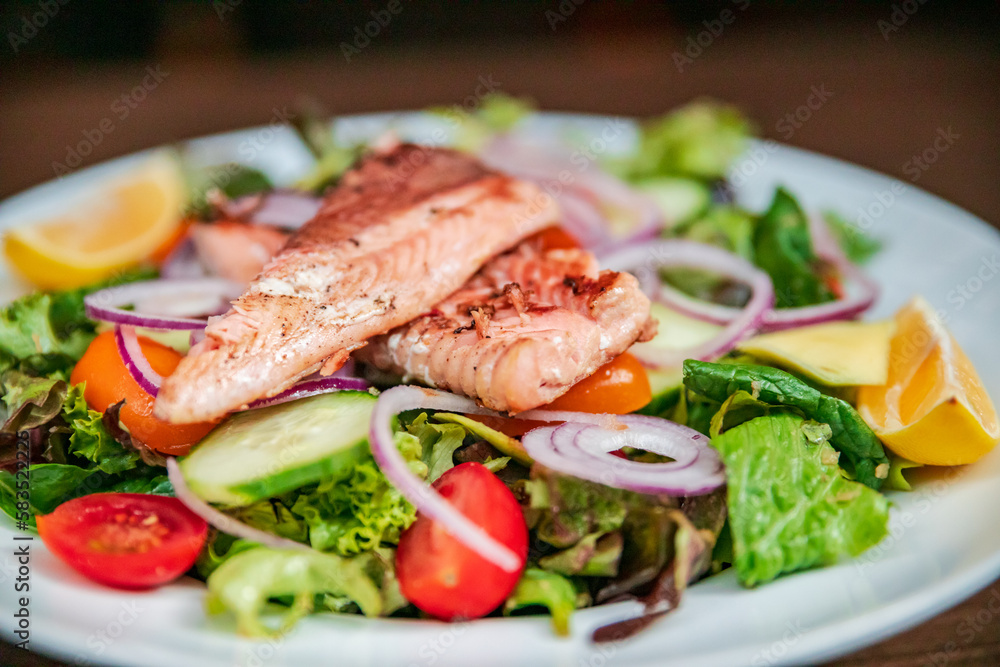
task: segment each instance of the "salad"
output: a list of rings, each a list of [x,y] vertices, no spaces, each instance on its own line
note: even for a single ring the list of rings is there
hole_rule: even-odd
[[[807,213],[792,193],[780,187],[764,211],[739,206],[725,177],[751,138],[751,124],[733,108],[700,101],[644,123],[631,153],[608,155],[573,135],[528,140],[518,126],[532,110],[522,101],[495,95],[472,115],[433,109],[452,120],[454,153],[382,139],[371,146],[339,145],[324,123],[306,117],[296,128],[316,159],[314,169],[292,188],[275,188],[262,172],[238,164],[195,170],[176,151],[158,153],[102,193],[113,205],[10,231],[3,243],[10,265],[41,288],[0,310],[0,510],[37,531],[51,552],[92,580],[125,590],[162,586],[186,574],[205,581],[207,610],[234,616],[239,632],[254,637],[287,630],[305,614],[322,612],[462,621],[492,615],[549,614],[555,634],[568,634],[574,610],[625,599],[641,600],[643,615],[596,631],[595,641],[624,637],[680,605],[686,587],[731,567],[746,587],[860,555],[888,534],[889,491],[910,489],[909,468],[972,464],[1000,442],[997,414],[969,360],[929,304],[917,296],[888,321],[861,321],[879,288],[860,268],[880,245],[833,212]],[[289,251],[343,194],[391,158],[425,155],[401,181],[474,168],[479,182],[502,177],[548,198],[515,238],[470,264],[467,276],[425,269],[443,291],[399,321],[367,334],[347,355],[332,354],[288,383],[261,380],[231,408],[181,418],[175,379],[225,337],[218,332]],[[509,335],[556,353],[503,374],[486,353]],[[195,399],[219,390],[206,376],[189,390]],[[266,360],[285,353],[280,345],[248,356]],[[477,215],[509,219],[507,209],[474,209]],[[558,381],[544,374],[548,367],[573,371]],[[484,358],[491,365],[488,387],[479,374]],[[419,232],[403,229],[405,248]]]

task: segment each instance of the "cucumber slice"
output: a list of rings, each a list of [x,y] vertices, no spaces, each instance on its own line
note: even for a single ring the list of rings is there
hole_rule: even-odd
[[[241,506],[269,498],[321,479],[344,474],[369,454],[368,441],[369,421],[377,398],[366,392],[342,391],[305,398],[274,406],[238,413],[229,417],[206,436],[179,465],[191,490],[206,501],[231,506]]]
[[[693,217],[707,208],[711,202],[711,191],[708,186],[701,182],[691,179],[672,177],[656,177],[643,180],[633,184],[640,190],[652,198],[660,208],[667,222],[667,227],[673,227]]]

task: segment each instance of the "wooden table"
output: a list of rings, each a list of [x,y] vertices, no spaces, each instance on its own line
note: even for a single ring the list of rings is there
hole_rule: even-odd
[[[272,114],[309,94],[333,114],[405,108],[460,101],[475,91],[481,77],[492,77],[501,91],[532,96],[545,109],[636,115],[655,114],[696,96],[709,95],[741,105],[757,122],[764,135],[849,160],[904,179],[907,160],[931,145],[939,129],[952,128],[961,137],[921,178],[918,184],[994,222],[1000,219],[1000,137],[996,86],[1000,64],[996,49],[952,39],[933,40],[901,30],[885,41],[874,23],[826,34],[820,29],[790,29],[765,35],[747,34],[737,22],[680,73],[672,57],[689,36],[683,32],[654,35],[603,35],[599,41],[571,34],[503,46],[429,47],[416,51],[391,51],[376,41],[347,63],[339,50],[256,60],[216,53],[202,57],[181,51],[167,52],[150,63],[93,67],[18,62],[0,79],[0,197],[53,177],[53,162],[63,162],[68,149],[106,117],[114,118],[114,127],[85,160],[86,164],[139,149],[198,135],[269,122]],[[917,665],[1000,664],[1000,620],[994,614],[968,642],[962,623],[980,613],[1000,590],[1000,583],[912,630],[832,663],[839,665]],[[116,100],[142,82],[148,65],[160,68],[163,78],[123,120],[111,115]],[[806,102],[814,86],[830,90],[831,98],[789,137],[781,119]],[[60,664],[32,656],[4,656],[4,665]]]

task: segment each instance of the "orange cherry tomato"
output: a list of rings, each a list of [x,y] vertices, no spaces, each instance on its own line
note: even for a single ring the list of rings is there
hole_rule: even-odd
[[[529,239],[539,243],[539,248],[543,251],[558,249],[571,249],[580,248],[581,244],[563,228],[559,226],[553,226],[542,230]]]
[[[652,399],[651,387],[645,369],[637,359],[628,353],[623,353],[597,370],[594,374],[580,381],[567,392],[550,403],[537,409],[596,413],[623,414],[631,413],[647,405]],[[467,415],[511,437],[520,437],[532,429],[547,424],[537,421],[499,418],[490,416]]]
[[[153,416],[154,399],[131,376],[118,352],[113,332],[105,332],[96,337],[72,372],[70,380],[72,384],[86,383],[84,397],[91,409],[103,412],[109,407],[124,399],[125,403],[120,413],[120,420],[134,437],[152,449],[165,454],[179,456],[187,453],[191,446],[200,440],[214,427],[215,423],[174,424],[163,421]],[[164,378],[174,371],[183,356],[175,350],[145,337],[139,337],[140,346],[151,367]]]
[[[637,359],[628,353],[623,353],[597,370],[594,374],[580,381],[567,392],[544,407],[550,410],[561,410],[594,413],[627,414],[643,407],[651,401],[652,395],[649,380],[645,369]]]

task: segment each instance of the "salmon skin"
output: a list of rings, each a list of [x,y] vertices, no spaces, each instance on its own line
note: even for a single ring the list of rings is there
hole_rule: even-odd
[[[162,383],[155,405],[155,416],[178,424],[216,419],[257,399],[277,394],[303,377],[316,372],[332,373],[365,341],[413,319],[462,286],[489,259],[557,220],[558,205],[532,184],[489,170],[470,155],[451,150],[402,143],[362,159],[326,197],[318,215],[294,234],[226,314],[210,321],[203,339]]]
[[[650,314],[650,303],[633,275],[600,270],[592,253],[578,249],[541,250],[534,240],[524,242],[514,251],[492,260],[462,289],[419,318],[369,342],[355,357],[381,369],[430,386],[470,396],[493,410],[515,413],[528,410],[552,401],[639,340],[649,340],[655,333],[655,321]]]

